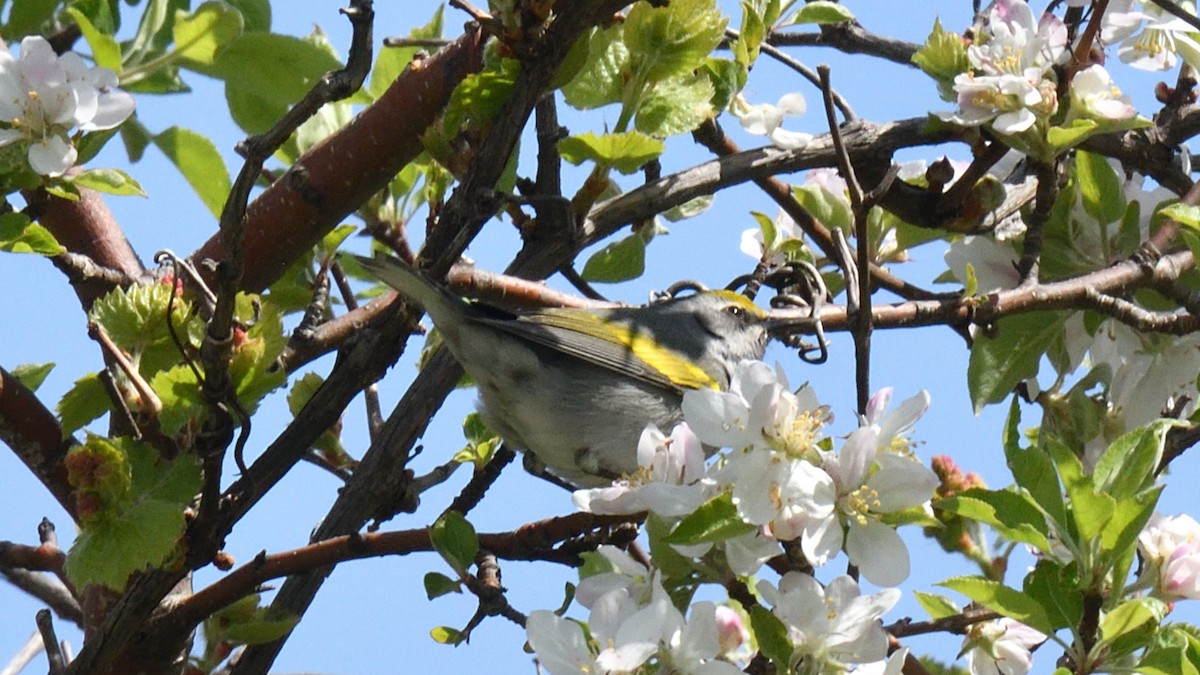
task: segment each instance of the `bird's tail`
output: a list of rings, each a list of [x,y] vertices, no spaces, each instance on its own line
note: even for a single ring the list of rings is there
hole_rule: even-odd
[[[461,299],[426,278],[413,266],[397,258],[378,252],[373,258],[356,255],[351,256],[369,272],[410,299],[421,305],[437,323],[443,310],[448,307],[448,303],[462,303]]]

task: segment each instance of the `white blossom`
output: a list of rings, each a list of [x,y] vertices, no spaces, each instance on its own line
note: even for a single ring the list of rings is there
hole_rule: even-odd
[[[799,93],[791,93],[783,95],[775,105],[765,104],[751,105],[739,96],[733,108],[734,113],[738,118],[743,128],[749,133],[757,135],[765,135],[778,147],[785,149],[799,149],[805,147],[813,138],[811,134],[784,129],[782,125],[786,117],[803,115],[806,110],[806,104],[803,96]]]
[[[600,514],[629,514],[650,511],[667,518],[682,517],[695,511],[709,496],[709,484],[703,483],[705,468],[705,453],[699,440],[685,423],[676,426],[669,438],[652,425],[644,430],[639,440],[638,451],[639,470],[634,474],[617,481],[610,487],[575,491],[573,501],[580,510]]]
[[[40,36],[29,36],[22,41],[19,59],[0,44],[0,121],[8,125],[0,130],[0,146],[21,142],[27,146],[27,158],[34,171],[45,176],[59,176],[76,163],[78,155],[69,134],[74,127],[86,132],[109,129],[121,124],[133,111],[134,101],[128,94],[115,90],[117,78],[110,70],[98,66],[89,68],[73,51],[58,57],[48,42]]]
[[[857,582],[845,575],[837,577],[824,587],[811,576],[797,572],[789,572],[781,578],[777,588],[764,580],[758,582],[757,589],[764,600],[772,606],[772,611],[785,625],[794,650],[792,661],[804,658],[837,668],[856,663],[866,663],[883,660],[887,653],[887,636],[878,620],[899,600],[901,593],[896,589],[886,589],[867,596],[861,595]]]
[[[994,621],[977,624],[970,629],[963,647],[963,653],[967,656],[970,675],[1025,675],[1032,667],[1032,648],[1045,641],[1047,636],[1036,630],[1009,618],[1005,617]]]
[[[1168,600],[1184,598],[1189,599],[1200,599],[1200,524],[1188,515],[1164,516],[1155,512],[1138,537],[1138,547],[1146,562],[1145,574],[1152,578],[1156,594]]]
[[[1186,22],[1166,12],[1154,3],[1141,0],[1113,0],[1102,18],[1101,40],[1106,44],[1113,44],[1119,41],[1118,56],[1121,61],[1139,69],[1154,71],[1160,71],[1174,68],[1180,57],[1194,68],[1200,67],[1200,44],[1197,40],[1195,30]],[[1196,14],[1195,2],[1188,0],[1176,3],[1182,10],[1192,15]]]
[[[1137,113],[1128,97],[1120,92],[1103,66],[1096,64],[1083,69],[1076,73],[1071,82],[1071,114],[1100,120],[1120,121],[1133,118]]]

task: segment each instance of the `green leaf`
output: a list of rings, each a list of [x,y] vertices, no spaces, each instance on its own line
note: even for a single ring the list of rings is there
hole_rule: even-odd
[[[339,61],[322,47],[303,39],[270,33],[255,32],[243,34],[222,50],[210,65],[189,62],[188,66],[203,73],[223,80],[226,84],[226,95],[234,120],[243,130],[253,134],[265,132],[326,73],[341,67]]]
[[[1164,217],[1169,218],[1192,230],[1200,231],[1200,206],[1193,206],[1180,202],[1174,202],[1163,207],[1156,212],[1156,217]]]
[[[204,622],[206,650],[224,642],[227,648],[239,645],[248,645],[261,644],[274,641],[287,635],[299,621],[299,616],[285,614],[274,608],[260,606],[261,596],[254,594],[243,598],[215,613]]]
[[[605,165],[612,166],[622,173],[629,174],[636,172],[646,163],[659,157],[665,148],[661,141],[636,131],[598,135],[591,132],[567,137],[558,142],[558,149],[563,158],[572,164],[579,165],[588,160]]]
[[[457,581],[437,572],[429,572],[424,577],[423,583],[428,599],[432,600],[443,595],[451,593],[461,593],[461,584]]]
[[[955,602],[946,596],[920,591],[914,591],[914,595],[916,600],[933,620],[941,619],[960,614],[962,610]]]
[[[135,35],[125,49],[125,67],[138,65],[163,55],[171,39],[171,29],[177,9],[186,10],[190,4],[189,0],[149,0],[146,4]]]
[[[1037,374],[1040,360],[1055,340],[1061,337],[1063,326],[1070,312],[1032,312],[1003,318],[997,322],[997,333],[994,338],[984,336],[977,339],[972,347],[968,367],[968,386],[976,415],[985,405],[1003,400],[1020,382]]]
[[[39,224],[30,222],[29,217],[21,213],[7,213],[0,216],[0,251],[6,251],[16,253],[30,253],[47,256],[59,255],[64,249],[56,240],[51,232]]]
[[[1101,539],[1102,552],[1112,553],[1115,558],[1127,553],[1132,554],[1137,538],[1153,514],[1160,495],[1165,485],[1156,485],[1133,497],[1121,500],[1114,507],[1111,517],[1104,530]]]
[[[1066,490],[1075,524],[1078,532],[1079,541],[1084,542],[1098,538],[1112,518],[1116,505],[1116,500],[1109,495],[1098,492],[1091,476],[1084,473],[1083,465],[1075,453],[1053,439],[1044,439],[1044,445],[1050,452]]]
[[[726,21],[718,9],[714,0],[673,0],[667,6],[653,6],[648,3],[636,3],[628,12],[624,27],[625,42],[629,49],[631,69],[642,82],[655,82],[690,72],[701,66],[723,38]]]
[[[702,195],[675,206],[660,214],[664,219],[670,222],[676,222],[695,217],[704,213],[711,207],[715,199],[714,195]]]
[[[1006,423],[1003,437],[1006,462],[1018,486],[1028,492],[1032,499],[1060,530],[1066,525],[1066,508],[1054,464],[1049,455],[1039,448],[1033,447],[1026,449],[1020,447],[1020,402],[1014,395]]]
[[[1049,634],[1054,631],[1045,610],[1039,602],[1025,593],[1008,587],[998,582],[981,577],[970,576],[952,578],[937,584],[955,591],[992,610],[1016,620],[1044,633]]]
[[[224,2],[210,2],[202,3],[193,13],[177,11],[172,31],[176,54],[181,58],[194,63],[206,65],[212,64],[221,50],[235,40],[242,33],[243,23],[242,13]]]
[[[1100,623],[1100,634],[1102,642],[1108,645],[1112,657],[1119,657],[1145,645],[1169,610],[1168,606],[1160,600],[1150,597],[1142,597],[1126,601],[1105,614]]]
[[[1001,534],[1010,540],[1029,544],[1044,553],[1049,552],[1048,529],[1041,512],[1023,496],[1007,490],[995,491],[978,488],[973,488],[955,497],[937,500],[934,504],[935,508],[992,526]]]
[[[116,289],[96,301],[89,313],[89,318],[105,330],[117,345],[127,352],[138,366],[141,373],[148,378],[157,372],[174,366],[180,361],[179,348],[172,339],[167,324],[167,307],[173,305],[172,321],[177,335],[186,343],[197,344],[204,321],[190,315],[190,303],[180,298],[170,299],[175,289],[169,284],[155,283]]]
[[[977,295],[978,291],[978,282],[973,263],[969,262],[966,265],[966,281],[964,285],[963,295],[967,297],[973,297]]]
[[[76,161],[76,166],[82,166],[94,159],[110,140],[130,123],[126,122],[116,128],[86,133],[80,137],[76,144],[78,155]]]
[[[1123,216],[1126,208],[1123,187],[1116,171],[1109,165],[1104,156],[1078,149],[1076,153],[1076,169],[1084,210],[1102,224],[1113,223]]]
[[[243,18],[244,30],[249,31],[255,31],[270,32],[272,13],[270,0],[224,0],[229,4],[235,7],[240,11]]]
[[[11,42],[19,42],[21,38],[33,33],[37,33],[44,23],[51,19],[58,5],[57,0],[13,0],[7,23],[2,32],[5,39]]]
[[[184,364],[167,370],[161,371],[154,375],[149,384],[160,399],[161,407],[158,417],[159,424],[162,432],[167,435],[177,434],[186,424],[195,419],[201,419],[209,407],[203,396],[193,370]]]
[[[96,65],[110,69],[115,73],[120,73],[122,63],[120,46],[111,34],[100,31],[82,11],[70,6],[66,11],[78,25],[82,34],[92,51]]]
[[[854,14],[842,4],[826,0],[815,0],[805,4],[801,9],[797,11],[788,23],[793,24],[806,24],[811,23],[823,25],[842,23],[854,20]]]
[[[657,138],[689,133],[713,115],[712,100],[716,92],[710,78],[702,74],[689,74],[661,81],[643,98],[635,119],[635,129]]]
[[[642,237],[636,234],[632,234],[618,241],[608,244],[591,256],[586,263],[581,273],[582,278],[592,283],[615,283],[636,278],[643,274],[645,267],[645,254],[646,244]]]
[[[477,470],[481,470],[491,459],[502,440],[499,435],[488,428],[478,412],[473,412],[464,417],[463,428],[463,435],[467,442],[465,446],[454,455],[453,460],[460,462],[471,462]]]
[[[806,184],[793,187],[793,195],[815,219],[833,229],[840,229],[848,235],[853,229],[854,218],[847,198],[844,193],[836,195],[819,185],[813,184]]]
[[[448,644],[454,646],[462,643],[466,638],[465,634],[458,630],[447,626],[440,626],[430,630],[430,635],[433,640],[441,644]]]
[[[763,17],[751,3],[744,1],[740,3],[743,14],[737,40],[730,46],[737,62],[748,68],[757,60],[762,42],[766,33],[766,24]]]
[[[194,131],[177,126],[173,126],[154,136],[152,141],[174,164],[213,215],[219,218],[230,191],[232,183],[225,163],[215,145],[206,137]]]
[[[789,637],[788,630],[784,623],[765,607],[761,605],[755,605],[749,609],[751,626],[760,651],[770,659],[775,666],[776,672],[784,673],[789,671],[790,664],[793,648]]]
[[[473,527],[462,515],[455,511],[446,511],[429,529],[430,538],[434,547],[447,563],[461,576],[467,575],[469,569],[474,563],[479,547],[477,536]]]
[[[743,65],[732,60],[709,57],[699,71],[704,73],[713,85],[714,93],[711,102],[712,110],[719,111],[727,109],[735,96],[744,88],[748,77],[748,69]]]
[[[90,422],[109,412],[112,403],[97,373],[90,373],[76,381],[71,388],[64,394],[57,407],[64,438],[69,436]]]
[[[1193,633],[1195,629],[1188,625],[1171,624],[1160,630],[1137,666],[1137,672],[1143,675],[1200,675],[1200,645]]]
[[[925,42],[916,52],[912,58],[913,63],[924,72],[940,82],[952,82],[957,75],[966,72],[969,68],[966,47],[960,35],[944,30],[939,19],[935,19],[933,29]]]
[[[1171,420],[1159,419],[1145,427],[1139,428],[1122,435],[1108,447],[1097,462],[1092,474],[1099,489],[1120,500],[1134,495],[1153,483],[1155,470],[1160,462],[1167,434],[1174,425]]]
[[[469,75],[456,87],[446,108],[442,125],[445,131],[456,136],[468,123],[477,125],[489,122],[495,118],[508,98],[520,69],[519,61],[515,59],[502,59],[494,66],[481,72]]]
[[[135,163],[141,160],[146,147],[150,144],[152,137],[147,128],[134,117],[129,119],[116,130],[120,135],[131,163]],[[89,134],[84,136],[85,140],[96,134]]]
[[[396,78],[412,60],[418,51],[416,47],[385,47],[380,49],[366,87],[367,92],[372,100],[379,98],[392,84]],[[443,37],[443,5],[438,5],[431,20],[423,26],[411,30],[407,37],[418,39]]]
[[[732,493],[724,492],[699,507],[696,511],[684,518],[666,538],[666,543],[678,545],[690,545],[719,542],[752,532],[757,528],[742,519],[733,503]]]
[[[9,373],[14,377],[26,388],[34,392],[38,389],[55,366],[53,362],[38,364],[23,364],[13,367]]]
[[[110,440],[126,456],[131,474],[131,483],[124,499],[106,504],[102,510],[82,524],[80,533],[69,551],[64,566],[67,575],[79,589],[93,583],[120,591],[131,574],[166,563],[177,550],[177,544],[185,529],[184,511],[200,488],[202,479],[199,465],[192,456],[182,455],[169,462],[161,459],[149,445],[125,437]]]
[[[1083,599],[1079,589],[1077,566],[1073,564],[1065,566],[1059,564],[1048,558],[1038,560],[1034,569],[1024,579],[1023,590],[1030,597],[1038,598],[1046,611],[1050,622],[1055,628],[1077,626],[1083,615]]]
[[[1058,154],[1081,143],[1100,129],[1096,121],[1083,118],[1078,118],[1063,126],[1054,126],[1049,129],[1046,136],[1050,152],[1054,154]]]
[[[122,196],[147,196],[138,182],[122,170],[109,168],[89,169],[70,177],[70,182],[78,187],[91,189],[99,192]]]
[[[239,294],[237,314],[242,325],[252,324],[240,340],[240,333],[235,331],[233,353],[229,365],[229,375],[240,403],[246,411],[252,414],[263,397],[286,383],[286,371],[276,367],[276,362],[286,345],[287,340],[283,333],[282,316],[273,304],[260,301],[257,296]]]
[[[593,109],[622,100],[624,88],[624,75],[629,62],[629,51],[622,38],[624,28],[619,24],[606,29],[596,31],[590,41],[588,58],[580,71],[573,79],[561,88],[567,104],[577,109]]]

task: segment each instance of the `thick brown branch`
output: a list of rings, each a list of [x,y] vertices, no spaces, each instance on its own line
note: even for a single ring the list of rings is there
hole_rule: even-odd
[[[78,202],[52,196],[40,190],[25,193],[31,217],[47,228],[68,252],[85,256],[97,265],[130,278],[140,277],[144,272],[142,264],[98,192],[81,188]],[[111,290],[113,286],[101,278],[73,284],[84,310],[89,309],[94,301]]]
[[[7,444],[69,514],[75,518],[75,508],[63,460],[70,448],[77,443],[70,437],[64,438],[62,430],[54,414],[44,406],[34,393],[19,382],[12,374],[0,367],[0,440]]]
[[[245,258],[256,263],[243,273],[240,288],[250,291],[259,291],[282,276],[286,269],[369,197],[385,187],[397,171],[424,151],[419,137],[442,110],[455,86],[466,76],[482,68],[483,37],[478,30],[470,30],[438,53],[410,64],[381,97],[346,126],[306,153],[277,181],[250,204],[246,212],[243,240]],[[192,260],[224,259],[224,247],[219,232],[192,255]]]

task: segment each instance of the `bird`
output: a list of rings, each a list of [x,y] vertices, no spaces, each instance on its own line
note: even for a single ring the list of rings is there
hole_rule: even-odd
[[[637,441],[648,424],[668,431],[683,420],[682,397],[687,389],[727,389],[739,361],[762,358],[770,336],[794,326],[796,319],[775,319],[745,296],[728,290],[705,290],[636,307],[558,308],[510,311],[481,302],[467,300],[426,277],[406,261],[380,253],[373,257],[353,256],[363,268],[425,309],[445,344],[478,388],[482,420],[507,443],[524,452],[526,466],[546,470],[551,480],[569,488],[601,487],[637,471]]]

